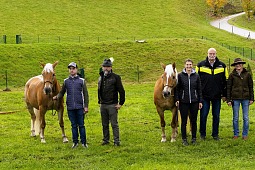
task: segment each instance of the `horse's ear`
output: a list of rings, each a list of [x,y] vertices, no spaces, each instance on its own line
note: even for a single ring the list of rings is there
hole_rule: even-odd
[[[53,69],[54,69],[56,65],[57,65],[59,61],[56,61],[53,65]]]
[[[43,69],[45,66],[45,64],[41,62],[38,63],[42,66]]]
[[[166,65],[161,62],[162,63],[160,63],[162,68],[165,70]]]
[[[172,65],[173,69],[174,71],[176,67],[175,61]]]

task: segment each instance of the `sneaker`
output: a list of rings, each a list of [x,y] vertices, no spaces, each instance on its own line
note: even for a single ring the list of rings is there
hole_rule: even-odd
[[[108,145],[109,143],[110,142],[104,141],[103,141],[101,145]]]
[[[120,143],[118,142],[114,142],[114,146],[120,146]]]
[[[233,139],[238,139],[238,136],[233,136]]]
[[[88,148],[88,145],[86,144],[82,144],[83,149],[84,148]]]
[[[192,138],[191,142],[192,144],[196,144],[196,138]]]
[[[201,136],[200,138],[201,140],[205,140],[207,138],[205,136]]]
[[[213,138],[215,141],[219,141],[221,139],[217,136],[215,136]]]
[[[72,148],[73,149],[77,147],[78,147],[78,143],[73,143]]]
[[[243,136],[242,138],[243,140],[247,140],[249,138],[247,136]]]
[[[184,146],[188,146],[189,144],[186,139],[183,139],[182,145],[183,144]]]

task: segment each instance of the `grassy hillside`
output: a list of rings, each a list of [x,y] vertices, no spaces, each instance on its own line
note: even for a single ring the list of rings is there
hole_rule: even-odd
[[[39,1],[21,0],[17,1],[11,0],[9,1],[0,1],[1,10],[0,14],[1,20],[0,27],[0,31],[3,35],[7,35],[7,42],[14,43],[16,34],[21,34],[23,38],[23,42],[37,42],[38,36],[42,37],[49,42],[58,42],[58,36],[64,37],[64,36],[76,38],[81,35],[83,41],[97,41],[99,36],[101,40],[116,40],[117,37],[121,39],[138,39],[180,37],[197,38],[203,36],[209,37],[221,42],[230,44],[231,45],[252,47],[253,42],[217,29],[208,25],[211,18],[207,16],[208,8],[205,1],[189,0],[185,1],[175,0],[167,0],[163,1],[153,0],[147,0],[142,2],[135,0],[128,1],[110,0],[98,1],[88,0],[84,1],[80,0],[73,1],[61,0],[51,0]]]
[[[138,82],[138,77],[137,72],[140,73],[139,78],[140,82],[148,82],[155,81],[162,72],[160,62],[167,64],[176,62],[179,72],[183,67],[184,59],[191,58],[195,64],[206,57],[208,48],[215,47],[218,51],[218,57],[228,65],[229,59],[232,64],[234,57],[241,57],[235,53],[212,42],[200,39],[153,39],[146,42],[148,43],[137,43],[133,41],[124,41],[87,44],[32,44],[10,45],[0,45],[0,54],[1,58],[0,67],[2,68],[0,72],[1,77],[0,86],[5,86],[5,73],[7,70],[8,76],[8,82],[10,87],[23,87],[25,83],[30,77],[41,74],[42,69],[38,62],[51,63],[58,60],[59,64],[56,68],[56,72],[58,79],[62,82],[63,79],[68,76],[67,65],[72,61],[77,62],[78,66],[85,69],[86,78],[89,83],[93,84],[97,81],[99,69],[104,58],[114,57],[113,69],[116,73],[120,74],[125,82]]]
[[[244,15],[240,16],[230,20],[229,23],[236,26],[247,29],[253,31],[255,31],[255,20],[253,17],[249,22],[248,20],[246,16],[247,15]]]

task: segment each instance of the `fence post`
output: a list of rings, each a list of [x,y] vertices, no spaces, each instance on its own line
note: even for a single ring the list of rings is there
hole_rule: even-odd
[[[251,59],[252,61],[253,50],[251,48]]]
[[[7,69],[5,73],[6,79],[6,89],[2,91],[11,91],[8,87],[8,82],[7,73]]]
[[[139,69],[139,65],[137,65],[137,70],[138,82],[139,84],[139,73],[140,75]]]
[[[3,35],[3,41],[5,45],[7,42],[7,36],[5,35]]]

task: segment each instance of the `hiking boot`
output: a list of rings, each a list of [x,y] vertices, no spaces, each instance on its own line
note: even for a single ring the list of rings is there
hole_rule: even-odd
[[[108,145],[110,143],[107,141],[103,141],[101,145]]]
[[[200,139],[204,141],[206,138],[205,136],[201,136]]]
[[[196,138],[192,138],[191,142],[193,145],[196,144]]]
[[[114,142],[114,146],[120,146],[120,142]]]
[[[221,139],[217,136],[215,136],[213,138],[215,141],[219,141]]]
[[[188,146],[189,144],[187,141],[187,139],[183,139],[182,143],[184,146]]]
[[[247,140],[249,138],[247,136],[243,136],[242,138],[243,140]]]
[[[78,143],[73,143],[72,148],[73,149],[77,147],[78,147]]]
[[[233,136],[233,139],[238,139],[238,136]]]

